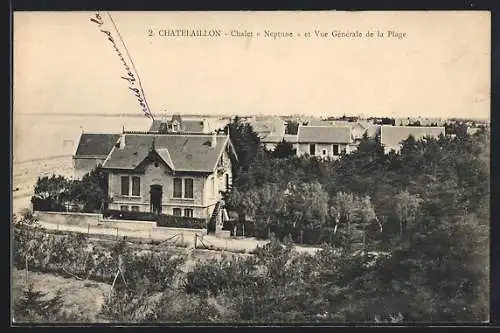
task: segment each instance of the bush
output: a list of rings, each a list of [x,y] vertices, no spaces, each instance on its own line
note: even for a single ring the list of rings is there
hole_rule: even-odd
[[[188,228],[193,229],[205,229],[207,224],[207,220],[202,218],[186,217],[181,216],[163,215],[159,215],[157,221],[157,226],[164,227]]]
[[[113,219],[133,220],[152,221],[156,221],[157,219],[157,215],[153,213],[147,212],[122,211],[118,210],[106,210],[103,215],[106,217]]]

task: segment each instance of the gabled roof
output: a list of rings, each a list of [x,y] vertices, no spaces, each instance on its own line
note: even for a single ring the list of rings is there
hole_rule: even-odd
[[[162,122],[161,120],[153,120],[153,122],[149,130],[151,132],[155,132],[159,131],[161,126]]]
[[[106,169],[134,170],[149,154],[152,147],[171,169],[175,171],[198,172],[213,172],[226,146],[230,144],[229,137],[225,135],[216,135],[216,147],[211,147],[212,134],[192,134],[188,135],[178,134],[124,134],[125,144],[124,148],[114,147],[103,166]]]
[[[297,135],[298,139],[298,143],[351,143],[352,141],[351,128],[348,126],[299,126]]]
[[[203,133],[205,130],[205,124],[206,120],[200,119],[196,120],[184,120],[178,121],[180,125],[179,132],[196,133]],[[161,130],[162,124],[170,124],[172,123],[171,119],[166,122],[160,120],[154,120],[149,130],[151,132],[157,132]]]
[[[112,149],[115,144],[121,135],[117,134],[103,134],[87,133],[83,133],[80,137],[79,143],[75,155],[75,157],[106,157]]]
[[[445,127],[427,127],[405,126],[397,126],[385,125],[381,127],[380,136],[381,134],[381,144],[387,149],[385,150],[391,149],[398,150],[401,142],[405,140],[411,135],[417,140],[421,139],[427,136],[436,137],[436,138],[440,135],[445,133]]]
[[[347,120],[325,120],[311,119],[313,120],[308,120],[304,122],[304,126],[349,126],[355,123],[352,122],[348,122]]]

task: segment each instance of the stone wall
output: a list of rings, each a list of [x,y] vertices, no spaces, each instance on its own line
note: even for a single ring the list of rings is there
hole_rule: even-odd
[[[39,220],[47,223],[60,224],[70,225],[77,226],[82,226],[86,227],[89,225],[95,225],[99,224],[102,219],[102,214],[82,213],[77,213],[69,212],[71,213],[63,212],[49,212],[35,211],[34,214]]]

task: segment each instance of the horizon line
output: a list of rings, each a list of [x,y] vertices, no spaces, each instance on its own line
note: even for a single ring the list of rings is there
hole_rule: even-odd
[[[435,116],[431,117],[425,116],[409,116],[403,115],[399,116],[389,115],[346,115],[348,114],[322,116],[299,114],[285,114],[287,115],[261,113],[247,114],[244,115],[236,113],[226,113],[204,114],[188,113],[184,114],[174,113],[159,113],[155,115],[159,117],[176,115],[196,117],[233,117],[237,116],[242,117],[265,116],[270,117],[309,117],[321,119],[325,119],[331,117],[357,117],[362,119],[375,118],[391,118],[395,119],[402,118],[419,119],[417,118],[426,119],[461,119],[484,120],[490,120],[490,117],[453,117]],[[65,117],[74,116],[88,116],[111,117],[131,117],[142,118],[146,116],[144,114],[128,113],[65,113],[43,112],[39,113],[31,112],[16,112],[17,115],[53,116],[61,116]]]

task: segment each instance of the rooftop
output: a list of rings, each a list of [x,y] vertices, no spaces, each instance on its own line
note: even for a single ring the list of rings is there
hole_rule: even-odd
[[[380,133],[381,137],[381,144],[388,150],[393,149],[397,151],[399,149],[401,142],[407,139],[411,135],[417,140],[421,139],[427,136],[436,137],[436,138],[440,135],[445,133],[445,127],[405,126],[395,126],[385,125],[381,127]]]
[[[229,136],[223,135],[215,135],[215,147],[211,146],[213,136],[210,134],[189,135],[179,134],[124,134],[123,137],[125,141],[124,149],[120,149],[118,143],[113,149],[104,163],[103,168],[108,169],[133,170],[150,154],[152,147],[169,167],[175,171],[200,172],[213,172],[222,153],[226,146],[230,143]]]
[[[87,133],[82,133],[78,145],[75,155],[75,157],[106,157],[109,153],[119,138],[121,134],[109,134]]]
[[[299,126],[297,135],[299,143],[351,143],[352,141],[351,126]]]

